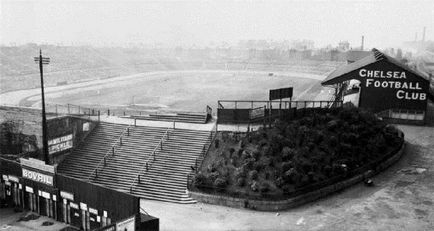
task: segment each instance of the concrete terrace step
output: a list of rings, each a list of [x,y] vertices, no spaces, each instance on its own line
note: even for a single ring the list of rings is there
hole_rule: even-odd
[[[192,203],[196,202],[185,194],[187,175],[191,170],[190,166],[194,165],[196,159],[201,157],[204,144],[209,143],[209,131],[197,131],[185,129],[169,129],[169,139],[164,141],[162,150],[158,149],[155,160],[150,163],[148,171],[141,174],[141,183],[135,182],[132,193],[145,199],[150,199],[162,201],[181,203]],[[139,172],[143,169],[144,164],[160,141],[168,128],[164,128],[141,126],[130,126],[128,134],[124,133],[122,140],[122,145],[117,145],[115,155],[109,155],[106,161],[106,165],[101,165],[98,171],[98,177],[93,177],[91,182],[107,186],[113,189],[129,193],[130,185]],[[86,180],[108,152],[128,125],[105,123],[100,123],[87,138],[84,143],[65,159],[58,169],[63,174]],[[200,115],[182,115],[192,119]]]

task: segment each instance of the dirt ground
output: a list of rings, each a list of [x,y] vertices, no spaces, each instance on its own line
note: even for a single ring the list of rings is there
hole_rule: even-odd
[[[141,200],[141,206],[150,214],[160,218],[160,230],[324,230],[328,231],[343,230],[412,230],[423,231],[434,230],[434,127],[397,126],[405,132],[407,142],[406,151],[402,158],[395,164],[383,172],[373,178],[375,187],[367,187],[363,184],[359,184],[325,198],[302,206],[297,208],[279,212],[261,212],[242,209],[238,209],[199,203],[190,205],[183,205],[145,200]]]
[[[217,100],[223,99],[242,100],[268,100],[269,89],[290,86],[294,87],[294,99],[312,99],[316,97],[321,87],[319,83],[325,76],[302,73],[277,73],[271,77],[266,72],[232,71],[168,71],[166,72],[155,72],[138,74],[102,80],[97,80],[60,86],[46,87],[46,104],[73,104],[90,107],[127,107],[133,105],[138,108],[149,109],[196,111],[203,111],[208,104],[213,108],[217,108]],[[0,101],[9,105],[38,106],[40,102],[40,89],[29,89],[0,94]]]

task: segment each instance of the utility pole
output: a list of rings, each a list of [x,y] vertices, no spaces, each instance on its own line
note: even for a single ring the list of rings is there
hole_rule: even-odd
[[[41,84],[42,112],[42,123],[43,143],[43,150],[44,160],[46,164],[49,164],[48,141],[47,134],[47,124],[46,120],[45,103],[44,91],[43,72],[43,64],[48,65],[50,61],[50,58],[46,57],[42,57],[42,53],[40,49],[40,52],[39,57],[34,57],[35,62],[39,63],[40,75]]]

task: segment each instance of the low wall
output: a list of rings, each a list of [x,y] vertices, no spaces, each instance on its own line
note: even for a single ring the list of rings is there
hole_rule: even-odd
[[[405,148],[405,142],[403,142],[401,148],[391,157],[377,166],[376,169],[369,170],[363,173],[342,181],[302,195],[283,200],[276,201],[264,200],[255,200],[208,194],[195,191],[189,191],[189,196],[200,202],[239,208],[246,208],[264,211],[277,211],[291,208],[313,201],[326,196],[330,194],[349,187],[350,186],[362,181],[367,178],[371,177],[385,169],[400,159]]]

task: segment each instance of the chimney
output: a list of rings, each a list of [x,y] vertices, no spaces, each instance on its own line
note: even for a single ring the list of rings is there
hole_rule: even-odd
[[[422,41],[424,42],[425,41],[425,37],[426,27],[423,28],[423,32]]]
[[[362,34],[361,48],[362,52],[364,49],[364,37]]]

